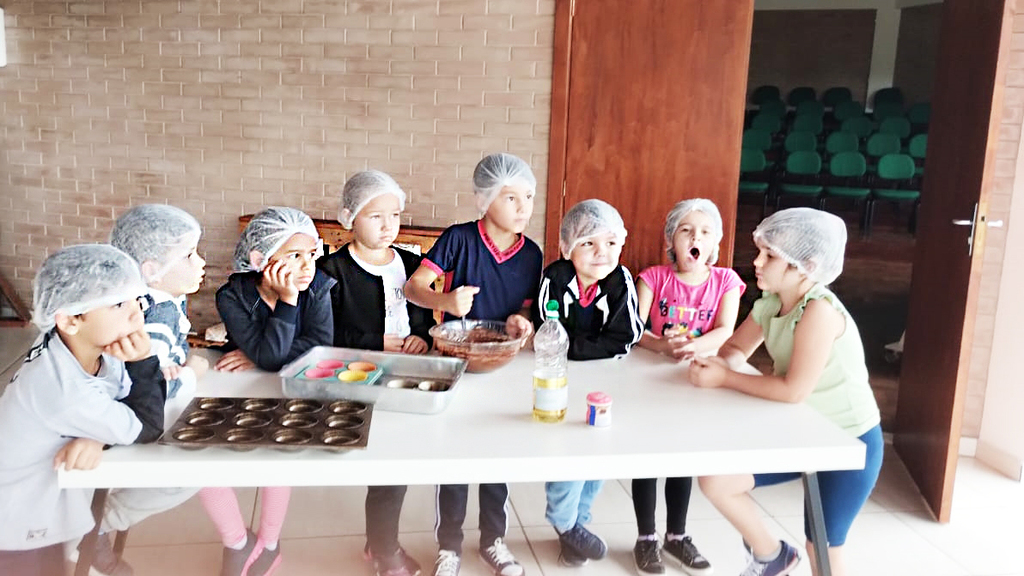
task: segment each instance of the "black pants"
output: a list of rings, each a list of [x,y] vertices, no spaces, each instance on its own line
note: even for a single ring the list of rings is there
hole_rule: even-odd
[[[400,514],[408,486],[368,486],[365,504],[366,528],[367,543],[373,555],[380,558],[388,557],[396,553],[399,547],[398,539]]]
[[[8,551],[0,550],[0,575],[23,576],[64,576],[64,548],[62,542],[42,548],[20,551]]]
[[[439,485],[437,489],[437,519],[436,536],[440,549],[453,551],[461,555],[462,551],[463,533],[462,527],[466,516],[468,497],[468,485]],[[507,519],[505,507],[508,499],[508,484],[479,484],[479,528],[481,532],[480,541],[481,549],[491,545],[495,539],[504,537],[507,529]]]
[[[667,532],[680,535],[685,533],[686,520],[692,488],[692,477],[683,478],[667,478],[665,483],[666,515]],[[657,500],[657,478],[632,480],[632,494],[639,535],[649,535],[657,533],[655,515]]]

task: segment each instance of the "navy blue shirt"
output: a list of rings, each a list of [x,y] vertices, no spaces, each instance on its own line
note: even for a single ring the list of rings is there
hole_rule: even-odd
[[[514,245],[503,251],[498,249],[487,235],[482,220],[452,225],[445,230],[421,263],[437,273],[445,275],[445,292],[467,285],[480,287],[480,292],[475,295],[472,307],[466,318],[503,321],[512,315],[531,305],[538,289],[543,260],[541,251],[536,243],[522,235]],[[446,312],[444,320],[451,320],[456,318]]]

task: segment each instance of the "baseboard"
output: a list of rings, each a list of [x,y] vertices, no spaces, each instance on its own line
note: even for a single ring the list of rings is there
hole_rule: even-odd
[[[1018,482],[1024,480],[1024,464],[1019,457],[1013,455],[982,440],[976,440],[976,448],[975,455],[976,459],[991,467],[1002,474]]]
[[[958,448],[958,455],[968,457],[975,457],[978,449],[978,439],[969,437],[961,437]]]

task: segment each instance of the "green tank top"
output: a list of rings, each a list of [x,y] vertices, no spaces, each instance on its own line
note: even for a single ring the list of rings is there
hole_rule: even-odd
[[[845,318],[845,330],[832,344],[828,360],[818,382],[806,403],[856,438],[880,423],[880,414],[869,382],[862,342],[856,325],[849,313],[834,293],[820,284],[814,286],[788,314],[780,317],[781,301],[776,294],[767,293],[754,304],[751,315],[762,329],[767,350],[774,362],[774,376],[784,376],[788,371],[792,355],[795,329],[809,301],[817,299],[827,300]]]

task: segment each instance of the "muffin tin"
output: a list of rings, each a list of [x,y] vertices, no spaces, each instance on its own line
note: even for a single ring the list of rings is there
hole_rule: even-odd
[[[166,430],[159,442],[184,448],[225,447],[237,450],[249,450],[259,447],[271,447],[284,450],[311,448],[331,450],[366,448],[373,407],[365,403],[341,400],[256,398],[199,397],[192,400],[172,426]]]
[[[343,399],[372,404],[378,410],[428,414],[440,412],[449,404],[457,388],[458,381],[467,368],[465,359],[426,355],[415,355],[319,346],[313,348],[280,370],[283,394],[290,398],[316,398]],[[343,372],[330,377],[325,370],[341,370],[361,367],[359,363],[368,363],[374,366],[377,374],[368,373],[367,380],[348,382],[338,378]],[[311,374],[320,378],[307,377],[309,370],[322,370]]]

